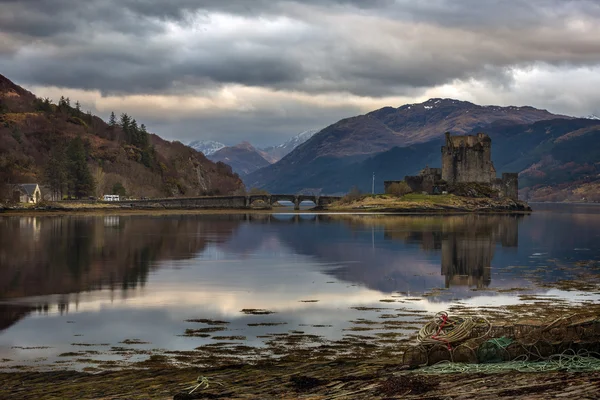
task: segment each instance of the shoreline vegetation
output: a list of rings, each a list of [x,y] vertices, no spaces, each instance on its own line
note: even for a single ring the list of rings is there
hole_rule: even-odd
[[[531,207],[525,202],[508,198],[496,199],[485,197],[464,197],[451,194],[443,195],[431,195],[410,193],[402,196],[397,196],[385,194],[369,195],[361,195],[354,198],[349,195],[328,207],[328,211],[341,211],[350,212],[359,211],[366,212],[421,213],[467,213],[488,212],[511,213],[527,213],[532,211]]]
[[[401,197],[383,194],[376,195],[362,195],[356,198],[347,196],[338,201],[327,206],[320,206],[291,212],[298,213],[322,212],[333,213],[353,213],[444,214],[467,213],[529,213],[533,210],[526,202],[509,199],[474,198],[451,195],[436,195],[408,194]],[[276,204],[272,207],[264,204],[257,204],[249,208],[201,208],[171,207],[158,200],[140,205],[133,202],[114,202],[88,201],[48,202],[36,205],[32,204],[0,205],[0,215],[61,214],[88,213],[128,213],[153,215],[157,213],[217,213],[221,214],[232,213],[283,213],[286,207]]]

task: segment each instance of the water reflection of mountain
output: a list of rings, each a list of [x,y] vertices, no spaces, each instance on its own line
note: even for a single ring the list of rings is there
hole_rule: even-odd
[[[208,242],[221,242],[227,239],[240,223],[239,218],[217,217],[206,219],[188,215],[182,216],[144,217],[133,216],[0,218],[0,236],[2,240],[0,247],[0,299],[79,292],[103,288],[126,289],[145,284],[149,273],[157,261],[185,259],[204,249]]]
[[[210,242],[223,242],[241,224],[238,217],[219,216],[208,219],[189,216],[148,217],[126,216],[86,217],[10,217],[0,219],[0,301],[23,297],[78,293],[91,290],[108,289],[126,291],[145,284],[149,274],[159,261],[191,258]],[[0,330],[8,327],[31,311],[28,306],[5,305],[0,308]],[[68,299],[62,299],[57,306],[68,304]]]

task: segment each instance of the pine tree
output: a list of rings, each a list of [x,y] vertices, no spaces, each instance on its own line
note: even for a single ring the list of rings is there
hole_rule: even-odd
[[[43,101],[43,105],[44,111],[49,112],[53,111],[52,110],[51,101],[47,96]]]
[[[79,114],[81,113],[81,105],[79,101],[76,101],[75,106],[76,113]]]
[[[63,112],[66,111],[67,105],[66,100],[64,96],[61,96],[59,100],[58,106],[59,110]]]
[[[134,119],[132,119],[130,125],[130,127],[134,137],[136,136],[139,129],[137,123],[138,122]]]
[[[135,119],[132,119],[130,126],[130,138],[129,143],[135,146],[138,146],[139,140],[139,129],[137,123]]]
[[[149,143],[149,135],[147,131],[146,126],[142,123],[140,127],[139,138],[139,142],[140,140],[139,146],[140,148],[145,149],[148,147]]]
[[[123,131],[125,136],[125,140],[127,143],[131,143],[131,131],[130,129],[131,119],[126,113],[122,113],[120,117],[120,125]]]
[[[126,113],[122,113],[120,117],[120,125],[123,130],[128,129],[131,119]]]
[[[116,121],[116,117],[114,112],[115,111],[111,112],[109,119],[109,126],[111,127],[115,127],[117,123]]]
[[[51,152],[50,157],[44,169],[44,178],[51,191],[54,198],[62,199],[63,193],[67,184],[67,174],[66,155],[63,147],[56,147]]]
[[[69,144],[67,151],[69,185],[69,194],[79,198],[91,195],[94,191],[94,181],[88,166],[86,150],[83,142],[80,137],[76,137]]]

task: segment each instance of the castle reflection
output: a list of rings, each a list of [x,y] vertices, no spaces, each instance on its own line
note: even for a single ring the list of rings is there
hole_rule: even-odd
[[[396,225],[386,224],[384,229],[384,238],[390,240],[401,240],[407,243],[418,243],[423,251],[441,251],[441,273],[445,279],[445,288],[456,286],[471,286],[482,288],[489,286],[491,282],[491,266],[497,244],[507,248],[518,248],[518,225],[523,216],[515,215],[498,215],[494,216],[480,215],[465,215],[453,217],[443,217],[421,218],[406,217],[402,221],[396,220]]]

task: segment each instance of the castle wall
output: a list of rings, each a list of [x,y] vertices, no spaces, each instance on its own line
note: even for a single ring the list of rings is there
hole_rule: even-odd
[[[431,168],[427,167],[421,171],[419,175],[415,176],[405,176],[404,182],[405,181],[414,193],[418,193],[425,192],[430,193],[434,193],[436,186],[440,193],[439,183],[441,176],[442,172],[440,168]]]
[[[405,176],[404,180],[408,185],[414,193],[420,193],[424,191],[425,191],[423,184],[423,176],[418,175],[420,176]]]
[[[503,173],[501,178],[495,178],[491,185],[491,187],[499,192],[500,197],[505,197],[513,199],[518,199],[518,173]]]

